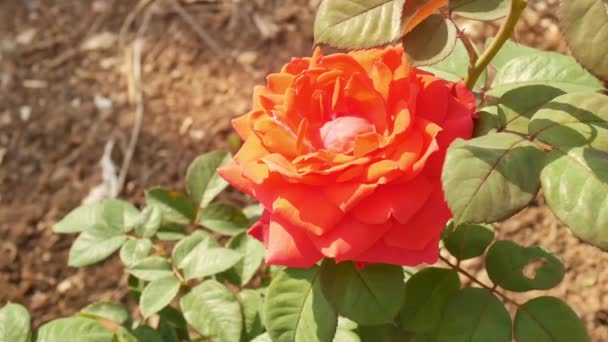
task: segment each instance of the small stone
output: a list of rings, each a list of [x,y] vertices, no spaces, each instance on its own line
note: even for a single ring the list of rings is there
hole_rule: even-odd
[[[92,36],[83,43],[82,48],[85,50],[89,50],[108,49],[112,47],[116,43],[117,39],[117,35],[113,33],[107,31]]]
[[[29,45],[33,40],[37,32],[35,28],[30,28],[18,34],[15,40],[17,44],[22,45]]]
[[[206,135],[206,134],[204,131],[200,130],[191,130],[190,133],[190,137],[195,140],[199,141],[203,139]]]
[[[193,119],[189,116],[185,118],[180,127],[179,132],[180,135],[184,135],[189,129],[192,125],[193,121]]]
[[[111,99],[108,98],[100,95],[95,95],[94,99],[94,103],[98,110],[104,112],[110,111],[112,109],[113,105]]]
[[[240,64],[245,65],[252,65],[257,59],[257,53],[253,51],[245,51],[247,52],[240,53],[237,58],[237,60]]]
[[[70,279],[66,279],[58,284],[57,289],[58,292],[61,293],[65,293],[69,291],[72,287],[72,283],[71,283]]]
[[[20,108],[20,113],[19,111],[20,117],[20,118],[23,122],[27,122],[30,119],[31,115],[31,111],[32,111],[30,106],[23,106],[21,107]]]

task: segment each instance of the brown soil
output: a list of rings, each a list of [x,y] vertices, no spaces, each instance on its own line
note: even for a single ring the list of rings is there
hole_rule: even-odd
[[[135,104],[129,93],[127,79],[133,69],[126,57],[132,50],[132,41],[138,28],[144,26],[142,60],[144,100],[144,119],[138,143],[121,197],[141,204],[143,188],[158,185],[181,190],[186,167],[196,155],[216,148],[229,149],[230,119],[248,109],[253,85],[262,83],[266,73],[278,70],[291,56],[310,55],[314,10],[319,0],[250,0],[232,1],[192,0],[180,2],[196,23],[222,47],[218,52],[203,41],[176,11],[169,0],[158,0],[137,16],[121,37],[121,27],[138,2],[121,0],[0,0],[0,256],[0,307],[7,301],[21,302],[32,311],[35,326],[56,317],[68,315],[94,300],[126,300],[126,277],[115,258],[98,266],[79,270],[66,267],[67,253],[73,237],[53,235],[49,227],[78,204],[103,180],[99,162],[109,141],[115,142],[111,160],[119,170],[125,156],[134,120]],[[540,245],[560,254],[568,269],[565,281],[550,293],[565,299],[585,321],[596,341],[608,341],[608,273],[602,265],[608,264],[608,255],[580,242],[541,205],[532,208],[501,225],[499,234],[526,245]],[[534,33],[522,26],[517,37],[547,49],[563,49],[562,41],[557,37],[552,45],[546,43],[553,28]],[[547,20],[555,26],[551,10],[543,0],[544,6],[530,20]],[[101,33],[112,39],[121,38],[127,44],[106,44]],[[477,27],[480,38],[493,27]]]

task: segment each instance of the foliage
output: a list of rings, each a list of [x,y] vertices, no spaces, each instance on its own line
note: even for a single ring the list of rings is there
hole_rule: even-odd
[[[542,188],[548,206],[583,240],[608,250],[608,98],[599,77],[606,80],[608,24],[604,0],[561,1],[562,25],[575,58],[551,52],[544,52],[506,41],[526,4],[525,0],[460,1],[368,0],[323,0],[315,21],[315,42],[350,49],[368,48],[402,40],[411,63],[452,81],[463,80],[477,92],[479,107],[474,139],[455,141],[448,150],[442,176],[445,198],[455,217],[442,233],[442,266],[411,268],[383,264],[361,265],[328,259],[308,269],[264,267],[264,246],[245,232],[261,216],[261,206],[239,208],[215,199],[228,185],[214,171],[232,158],[227,152],[211,152],[198,157],[187,170],[185,193],[156,188],[145,192],[146,204],[141,210],[116,198],[76,208],[52,228],[58,234],[78,234],[70,250],[68,264],[76,268],[100,263],[117,253],[129,275],[130,296],[139,304],[136,312],[119,303],[96,302],[72,316],[47,322],[35,334],[30,329],[30,316],[22,305],[10,303],[0,309],[0,342],[107,341],[373,341],[586,341],[590,340],[577,314],[558,298],[541,296],[519,304],[508,297],[503,290],[522,292],[554,288],[564,279],[565,267],[557,256],[537,246],[522,246],[507,240],[497,240],[491,224],[509,218],[534,200]],[[451,19],[452,13],[476,20],[493,20],[506,17],[498,34],[480,53]],[[481,282],[460,267],[461,261],[477,258],[483,261],[492,284]],[[463,287],[459,275],[476,285]],[[517,308],[512,318],[504,304]],[[487,77],[489,68],[496,69],[494,78]],[[443,4],[440,14],[428,15]]]

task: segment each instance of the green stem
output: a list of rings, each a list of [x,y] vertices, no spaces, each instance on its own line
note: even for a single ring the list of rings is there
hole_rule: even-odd
[[[469,89],[473,89],[473,87],[482,73],[504,44],[510,37],[514,30],[515,26],[528,3],[528,0],[511,0],[510,9],[507,17],[500,28],[497,35],[490,45],[479,58],[472,69],[466,77],[465,82]]]

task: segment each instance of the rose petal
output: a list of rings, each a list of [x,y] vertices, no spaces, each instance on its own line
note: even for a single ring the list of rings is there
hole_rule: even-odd
[[[362,252],[368,249],[372,246],[390,229],[392,225],[390,221],[379,225],[371,225],[360,222],[352,217],[346,217],[332,230],[326,234],[319,236],[311,236],[311,239],[317,248],[322,252],[325,257],[335,258],[337,262],[354,259]]]
[[[362,200],[372,194],[377,187],[377,184],[362,184],[352,182],[354,183],[342,183],[332,184],[324,188],[324,192],[326,197],[343,211],[348,212],[349,211]]]
[[[444,200],[443,192],[441,188],[441,184],[437,183],[425,204],[407,223],[397,224],[385,235],[384,239],[385,243],[391,246],[413,250],[421,250],[425,248],[431,240],[440,235],[447,222],[452,216]]]
[[[433,190],[433,185],[423,177],[419,177],[409,183],[405,184],[389,184],[379,186],[375,192],[370,196],[361,201],[350,213],[355,218],[361,222],[369,224],[379,224],[387,222],[393,216],[400,223],[408,222],[424,205]]]
[[[385,263],[403,266],[417,266],[421,264],[433,264],[437,262],[439,254],[439,239],[435,238],[426,245],[424,249],[415,251],[404,248],[400,248],[389,245],[384,241],[380,240],[373,246],[359,255],[354,259],[356,262],[369,263]]]
[[[267,249],[266,258],[266,263],[270,265],[281,265],[289,267],[310,268],[323,257],[323,256],[312,243],[306,234],[300,229],[292,226],[284,222],[277,221],[273,215],[271,219],[265,235],[265,245]]]

